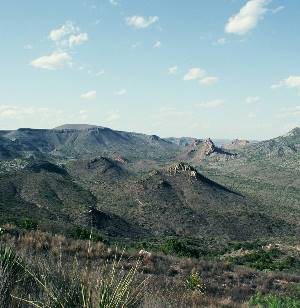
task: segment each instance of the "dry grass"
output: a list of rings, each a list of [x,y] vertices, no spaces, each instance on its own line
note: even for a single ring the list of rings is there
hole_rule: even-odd
[[[280,293],[289,294],[296,284],[300,282],[300,276],[284,273],[266,273],[241,267],[235,267],[223,261],[209,261],[186,258],[179,258],[155,254],[140,256],[138,252],[120,250],[115,247],[109,247],[101,243],[92,243],[85,241],[68,239],[60,235],[53,236],[42,232],[37,231],[15,235],[5,234],[0,237],[0,243],[10,247],[19,254],[40,278],[46,273],[48,283],[54,287],[52,293],[56,294],[55,287],[62,289],[65,294],[73,290],[81,290],[82,285],[86,285],[96,295],[102,277],[108,277],[113,264],[117,272],[116,280],[126,276],[138,261],[140,266],[135,270],[135,278],[132,284],[133,294],[145,279],[148,281],[147,286],[139,296],[142,300],[131,307],[243,307],[252,296],[259,290],[262,294],[273,293]],[[193,273],[199,273],[201,280],[205,286],[204,292],[187,288],[186,280]],[[32,281],[29,290],[15,290],[23,299],[34,287],[37,281]],[[97,298],[93,294],[92,303],[96,302]],[[36,294],[31,295],[37,297],[46,295]],[[121,261],[114,264],[115,260]],[[46,301],[51,303],[51,298]]]

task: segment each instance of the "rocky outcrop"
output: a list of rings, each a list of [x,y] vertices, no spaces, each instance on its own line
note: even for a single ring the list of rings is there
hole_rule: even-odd
[[[183,173],[187,174],[191,177],[196,178],[198,177],[198,173],[196,169],[190,165],[186,163],[182,162],[174,164],[172,166],[168,167],[168,172],[171,174],[176,174]]]
[[[187,161],[194,163],[198,163],[206,159],[210,159],[211,158],[215,160],[230,159],[234,158],[238,155],[237,154],[228,152],[216,146],[213,141],[209,138],[203,141],[199,140],[195,140],[188,148],[186,152],[181,156],[181,159]]]

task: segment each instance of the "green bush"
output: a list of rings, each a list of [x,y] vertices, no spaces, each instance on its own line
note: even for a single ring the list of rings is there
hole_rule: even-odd
[[[262,250],[253,251],[255,252],[242,256],[234,257],[230,257],[229,260],[232,263],[236,265],[245,265],[258,270],[273,271],[277,271],[288,270],[296,268],[299,266],[300,262],[298,259],[291,257],[282,257],[285,255],[277,249],[272,249],[268,251]]]
[[[34,221],[32,219],[26,218],[17,223],[17,226],[21,228],[29,231],[36,230],[38,226],[38,224]]]
[[[172,238],[173,239],[167,239],[161,246],[161,251],[166,254],[169,255],[176,255],[182,257],[191,257],[198,258],[199,256],[199,252],[195,249],[193,247],[189,246],[187,242],[180,240]]]
[[[249,306],[252,307],[273,308],[299,308],[300,306],[300,300],[295,298],[292,298],[284,296],[270,294],[268,295],[263,295],[259,293],[255,294],[257,295],[252,296],[249,302]]]
[[[90,240],[94,242],[105,242],[105,241],[102,236],[96,233],[92,230],[88,230],[84,228],[80,227],[76,227],[70,231],[72,237],[75,239],[84,240]]]

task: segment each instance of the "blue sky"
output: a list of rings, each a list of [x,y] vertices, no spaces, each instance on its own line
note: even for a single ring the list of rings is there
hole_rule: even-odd
[[[196,137],[265,139],[282,134],[300,124],[300,71],[299,56],[300,2],[296,0],[135,0],[54,0],[48,1],[26,0],[2,0],[0,4],[0,33],[2,40],[0,52],[1,77],[0,106],[0,129],[12,129],[20,127],[49,128],[66,123],[89,123],[124,130],[141,132],[163,136],[192,136]]]

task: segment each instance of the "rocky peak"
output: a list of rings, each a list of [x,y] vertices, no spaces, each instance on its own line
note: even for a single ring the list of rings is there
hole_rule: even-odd
[[[160,137],[156,135],[151,135],[150,138],[151,141],[159,141],[160,139]]]
[[[211,154],[215,151],[216,147],[212,140],[209,138],[205,140],[204,141],[203,143],[205,147],[205,155],[207,155],[207,156]]]
[[[191,145],[193,146],[191,147],[196,147],[201,144],[202,144],[203,141],[199,139],[194,139],[194,140]]]
[[[291,130],[288,134],[288,136],[300,136],[300,127],[295,127],[295,128]]]
[[[168,172],[171,174],[176,174],[183,173],[187,174],[192,177],[196,178],[198,177],[198,173],[196,169],[190,165],[186,163],[182,162],[181,162],[173,164],[169,167],[168,168]]]

